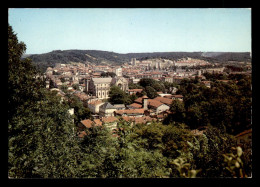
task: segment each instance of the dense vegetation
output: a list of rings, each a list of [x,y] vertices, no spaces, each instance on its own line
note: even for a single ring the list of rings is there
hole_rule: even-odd
[[[212,80],[211,88],[206,87],[204,84],[195,79],[187,80],[183,80],[180,85],[180,89],[176,93],[184,95],[184,101],[182,102],[175,101],[172,103],[171,110],[173,114],[168,116],[165,120],[165,124],[177,119],[181,122],[186,123],[191,128],[196,128],[200,126],[205,126],[210,125],[225,130],[227,133],[235,135],[244,130],[251,128],[251,109],[252,103],[251,76],[243,75],[233,75],[231,74],[225,78],[229,79],[229,83],[218,81],[225,76],[218,74],[204,74],[208,79]]]
[[[81,62],[85,63],[86,62],[94,63],[95,64],[108,63],[116,65],[120,65],[126,62],[130,62],[132,57],[141,60],[160,58],[164,58],[172,60],[177,60],[177,59],[189,57],[199,59],[207,60],[211,62],[216,62],[239,61],[251,61],[250,54],[249,52],[241,53],[226,52],[216,53],[213,57],[212,55],[206,56],[207,53],[197,52],[165,52],[143,53],[131,53],[123,54],[112,52],[96,50],[56,50],[51,52],[42,54],[35,54],[27,56],[37,65],[37,67],[44,71],[49,67],[54,67],[55,63],[60,63]]]
[[[128,105],[133,103],[135,99],[139,98],[135,95],[130,95],[122,90],[121,91],[120,87],[114,85],[114,86],[111,87],[109,93],[109,97],[108,101],[112,104],[123,104]]]
[[[121,119],[115,132],[111,132],[106,126],[89,128],[85,130],[87,135],[81,139],[76,136],[76,127],[73,123],[73,119],[78,121],[89,115],[76,98],[67,94],[68,101],[63,101],[53,92],[48,91],[41,76],[29,59],[20,60],[26,49],[25,43],[19,42],[11,27],[8,25],[8,174],[9,178],[81,178],[98,177],[107,178],[120,177],[135,178],[142,177],[232,177],[237,176],[235,169],[242,169],[245,174],[250,175],[251,167],[246,167],[241,164],[233,169],[233,163],[228,154],[232,151],[235,142],[233,136],[228,134],[224,128],[220,128],[216,125],[210,125],[202,136],[194,136],[190,130],[191,123],[184,124],[181,117],[178,121],[172,121],[167,124],[158,123],[154,122],[148,125],[140,124],[133,125]],[[244,119],[243,110],[247,110],[249,80],[241,80],[237,77],[238,82],[233,84],[234,91],[228,86],[216,81],[213,86],[217,88],[211,92],[202,86],[202,91],[198,83],[182,82],[180,92],[190,91],[196,96],[186,94],[184,107],[179,103],[171,108],[181,115],[185,112],[184,119],[189,115],[185,113],[189,107],[194,107],[195,103],[200,106],[198,97],[209,95],[216,105],[219,101],[220,91],[228,92],[229,96],[239,96],[241,106],[240,117]],[[247,163],[248,159],[243,155],[241,150],[237,148],[237,154],[233,158],[240,159],[240,163]],[[225,100],[220,104],[219,111],[223,105],[227,111],[231,110],[229,100]],[[75,117],[69,115],[68,111],[72,106],[75,110]],[[117,87],[114,88],[111,94],[117,92]],[[196,93],[201,90],[203,94]],[[221,121],[226,122],[224,117]],[[235,123],[237,119],[233,117]]]

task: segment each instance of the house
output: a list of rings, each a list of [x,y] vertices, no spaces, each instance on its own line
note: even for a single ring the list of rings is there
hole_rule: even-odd
[[[102,121],[99,119],[94,119],[93,122],[98,126],[102,126]]]
[[[163,77],[160,79],[164,82],[174,83],[173,82],[173,77]]]
[[[140,104],[136,103],[131,103],[133,104],[128,105],[128,108],[133,109],[138,109],[144,107]]]
[[[128,116],[123,116],[122,119],[128,122],[131,122],[131,125],[138,124],[149,124],[153,121],[156,121],[156,119],[152,118],[149,116],[138,117]]]
[[[110,116],[114,116],[114,112],[118,109],[117,108],[113,106],[113,105],[108,102],[105,102],[104,104],[99,107],[99,115],[102,117]]]
[[[99,113],[99,107],[105,103],[100,100],[95,100],[93,101],[88,103],[88,107],[92,113],[97,114]]]
[[[160,102],[169,106],[171,105],[173,100],[168,98],[162,97],[158,97],[160,96],[157,97],[153,99],[159,101],[160,101]]]
[[[161,102],[154,99],[149,99],[148,102],[148,107],[153,110],[156,114],[158,114],[162,112],[170,109],[170,107],[168,105],[164,104]]]
[[[144,116],[144,109],[142,108],[140,109],[133,109],[119,110],[115,111],[115,115],[124,116],[137,116],[141,117]]]
[[[118,118],[113,116],[109,116],[107,117],[102,117],[101,120],[104,125],[110,129],[116,129],[118,120]]]
[[[118,110],[122,110],[126,109],[125,105],[123,104],[114,104],[113,106]]]
[[[142,105],[144,110],[149,110],[147,109],[153,110],[149,113],[153,113],[158,114],[169,109],[170,107],[167,105],[159,101],[154,99],[150,99],[146,96],[144,96],[139,98],[134,101],[135,103],[140,104],[136,106],[138,106]]]
[[[102,126],[102,124],[98,124],[93,121],[89,119],[87,119],[80,121],[80,123],[78,125],[78,131],[83,131],[83,130],[91,128],[95,126]]]

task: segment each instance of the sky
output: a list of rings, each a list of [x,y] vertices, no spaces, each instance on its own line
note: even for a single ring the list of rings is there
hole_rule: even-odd
[[[111,51],[119,53],[160,52],[231,52],[251,52],[251,9],[245,8],[175,8],[81,8],[22,8],[11,8],[8,12],[8,21],[17,35],[19,41],[23,41],[27,47],[26,54],[38,54],[50,52],[54,50],[67,50],[71,49]]]

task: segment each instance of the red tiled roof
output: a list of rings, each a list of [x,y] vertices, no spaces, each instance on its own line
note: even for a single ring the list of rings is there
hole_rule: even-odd
[[[135,119],[135,123],[145,123],[149,122],[153,120],[151,117],[147,116],[143,117],[136,117]]]
[[[133,101],[136,103],[142,104],[142,97],[140,97],[135,100]]]
[[[128,122],[131,121],[137,123],[144,123],[149,122],[153,120],[154,119],[149,116],[140,117],[136,117],[124,116],[125,117],[121,117],[126,121]]]
[[[174,98],[183,98],[183,95],[173,95]]]
[[[163,103],[167,105],[171,105],[172,101],[173,100],[168,98],[157,96],[159,97],[154,98],[154,100],[161,101],[159,102]]]
[[[125,114],[143,114],[144,113],[144,109],[140,108],[142,109],[134,109],[120,110],[114,111],[118,114],[122,114],[120,115]]]
[[[82,138],[87,135],[85,131],[81,131],[78,135],[78,137]]]
[[[137,103],[133,103],[129,106],[136,108],[142,108],[142,105],[141,105]]]
[[[142,97],[140,97],[133,101],[140,104],[142,104],[143,97],[145,99],[147,99],[149,98],[145,95]]]
[[[123,116],[123,118],[122,116],[123,120],[128,121],[126,122],[130,121],[134,121],[134,117],[128,116]]]
[[[95,119],[93,120],[97,127],[98,126],[102,126],[102,123],[100,119]]]
[[[110,117],[102,117],[101,121],[103,121],[105,123],[110,123],[118,120],[119,119],[113,116],[108,116]]]
[[[148,99],[148,105],[152,107],[156,107],[156,108],[163,104],[163,103],[157,100],[152,99]],[[146,99],[147,97],[148,96],[143,96],[143,97],[141,97],[137,99],[134,101],[135,103],[142,104],[142,99],[145,97]]]
[[[102,103],[102,101],[100,100],[95,100],[97,101],[93,101],[87,104],[91,105],[95,105],[95,106]]]
[[[163,105],[163,103],[159,101],[152,99],[148,99],[148,105],[152,107],[158,108],[159,106]]]
[[[82,120],[81,122],[85,127],[90,128],[92,127],[92,123],[94,122],[89,119],[84,119],[86,120]]]

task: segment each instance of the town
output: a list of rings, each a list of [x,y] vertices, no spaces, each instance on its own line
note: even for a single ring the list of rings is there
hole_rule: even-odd
[[[206,61],[198,59],[193,59],[188,57],[174,61],[166,59],[160,59],[136,60],[136,58],[132,58],[131,61],[120,66],[106,65],[94,65],[87,62],[83,63],[77,63],[65,64],[57,63],[54,68],[48,67],[45,73],[46,79],[46,87],[52,91],[56,91],[62,100],[66,99],[64,89],[73,95],[77,96],[80,100],[91,112],[93,120],[87,119],[81,120],[79,124],[75,124],[77,127],[78,136],[82,138],[86,135],[84,130],[91,127],[104,125],[114,131],[117,127],[117,123],[120,119],[136,124],[149,124],[153,121],[160,122],[170,113],[170,107],[173,100],[183,101],[183,95],[177,94],[179,84],[185,79],[197,79],[210,89],[211,81],[206,79],[203,73],[218,74],[251,74],[251,63],[247,62],[233,62],[236,64],[244,67],[245,71],[236,71],[222,64],[216,63],[210,63]],[[130,88],[139,83],[141,79],[152,79],[158,82],[165,83],[171,83],[169,88],[163,92],[158,90],[156,98],[150,98],[142,94],[143,89],[137,88]],[[122,103],[112,104],[108,102],[110,89],[113,85],[118,87],[126,93],[130,95],[136,95],[137,99],[134,100],[132,104],[126,105]],[[196,128],[192,133],[197,134],[203,133]],[[72,107],[69,113],[74,114],[74,110]],[[229,80],[219,80],[228,84]],[[230,61],[229,65],[233,63]]]
[[[174,183],[176,178],[251,178],[255,175],[253,171],[253,126],[252,73],[254,62],[252,56],[252,12],[250,6],[246,8],[205,8],[188,9],[162,8],[61,8],[8,8],[8,107],[7,111],[8,143],[7,179],[38,179],[137,178],[171,178]],[[144,180],[152,182],[157,180]]]

